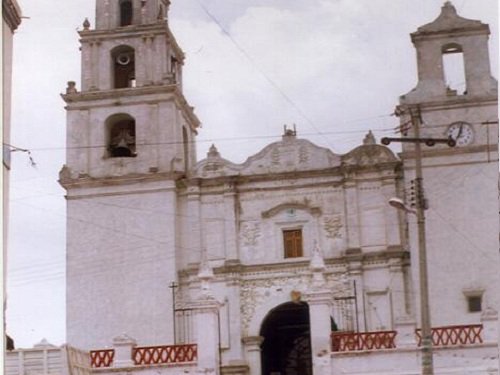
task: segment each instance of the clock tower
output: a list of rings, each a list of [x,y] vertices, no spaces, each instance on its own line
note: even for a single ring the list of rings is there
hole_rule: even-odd
[[[448,316],[454,316],[457,324],[479,323],[481,314],[488,309],[497,308],[499,295],[494,291],[498,283],[498,272],[491,264],[498,264],[498,148],[497,81],[491,76],[488,49],[489,26],[478,21],[461,18],[448,0],[442,8],[441,13],[434,21],[419,28],[410,36],[417,52],[418,82],[414,89],[401,97],[397,112],[400,116],[402,134],[412,137],[415,120],[420,123],[420,137],[445,138],[450,137],[456,140],[456,147],[451,148],[443,144],[438,144],[433,147],[422,146],[423,184],[428,207],[425,211],[430,295],[432,326],[449,325]],[[415,156],[413,143],[403,143],[402,159],[404,164],[407,204],[412,203],[415,169]],[[410,241],[413,264],[418,265],[418,249],[416,225],[410,225]],[[460,82],[451,80],[458,68],[462,78]],[[418,286],[418,273],[415,266],[414,281]]]
[[[66,163],[60,173],[60,182],[67,192],[67,343],[76,347],[86,349],[109,346],[113,337],[126,333],[145,345],[173,342],[172,303],[169,284],[177,279],[176,258],[180,250],[175,230],[177,210],[176,180],[184,176],[196,161],[195,138],[200,123],[182,93],[182,70],[184,55],[171,32],[167,19],[170,0],[98,0],[96,7],[96,23],[94,29],[86,19],[80,34],[82,64],[81,91],[70,81],[64,97],[67,113],[67,146]]]

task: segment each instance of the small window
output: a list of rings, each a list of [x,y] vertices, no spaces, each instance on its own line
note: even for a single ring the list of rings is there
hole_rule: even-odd
[[[132,24],[133,14],[133,10],[132,1],[130,0],[122,0],[120,3],[120,26],[127,26]]]
[[[290,258],[301,257],[303,256],[302,235],[302,229],[296,230],[283,230],[284,248],[284,254],[285,258]]]
[[[467,296],[468,307],[468,311],[471,312],[481,312],[482,310],[482,297],[480,296],[469,296],[468,298]]]

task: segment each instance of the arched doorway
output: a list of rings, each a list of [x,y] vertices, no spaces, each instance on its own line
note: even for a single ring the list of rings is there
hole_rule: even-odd
[[[310,339],[310,332],[309,309],[307,303],[303,302],[289,302],[278,306],[269,312],[262,325],[260,333],[264,340],[261,346],[262,375],[312,375],[312,361]]]

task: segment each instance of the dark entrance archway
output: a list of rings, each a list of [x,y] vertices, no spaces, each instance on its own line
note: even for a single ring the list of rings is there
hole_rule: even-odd
[[[262,375],[312,375],[312,361],[310,339],[310,330],[309,309],[307,303],[303,302],[290,302],[281,305],[271,310],[263,322],[260,333],[264,340],[261,346]]]

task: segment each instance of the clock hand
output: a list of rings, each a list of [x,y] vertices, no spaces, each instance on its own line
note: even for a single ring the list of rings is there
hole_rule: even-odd
[[[461,124],[459,130],[459,131],[455,139],[456,142],[460,137],[462,132],[463,126],[463,124]]]

